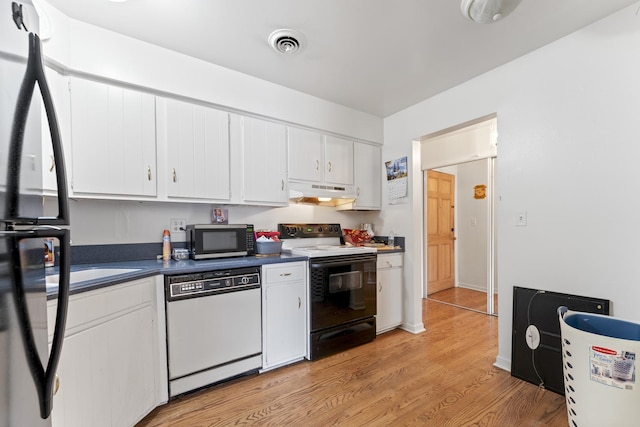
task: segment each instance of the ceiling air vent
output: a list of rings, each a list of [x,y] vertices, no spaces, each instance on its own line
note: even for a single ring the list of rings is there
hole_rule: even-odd
[[[500,20],[512,12],[519,4],[522,0],[461,0],[461,12],[466,18],[476,23],[485,24],[491,23]]]
[[[294,30],[288,29],[280,29],[271,33],[268,38],[269,45],[276,51],[283,54],[290,55],[296,54],[302,49],[304,41],[302,34]]]

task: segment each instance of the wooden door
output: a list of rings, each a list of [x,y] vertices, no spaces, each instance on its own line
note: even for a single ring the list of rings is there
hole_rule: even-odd
[[[427,295],[446,289],[454,287],[455,283],[454,268],[454,202],[455,176],[448,174],[429,170],[427,177],[427,272],[428,279],[427,288]]]

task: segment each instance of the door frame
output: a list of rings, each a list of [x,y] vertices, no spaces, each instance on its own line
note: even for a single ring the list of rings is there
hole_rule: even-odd
[[[436,138],[446,137],[466,128],[471,128],[476,125],[486,123],[492,123],[492,131],[485,144],[472,144],[468,147],[442,155],[435,163],[430,163],[427,168],[421,161],[422,179],[422,219],[419,227],[422,250],[422,283],[421,290],[422,298],[427,298],[428,268],[426,264],[427,244],[426,230],[427,212],[427,200],[426,196],[427,184],[427,170],[440,168],[478,160],[487,159],[487,182],[486,195],[488,199],[487,208],[487,228],[488,232],[487,245],[487,313],[491,315],[497,315],[497,308],[494,304],[493,296],[497,286],[496,272],[497,268],[496,243],[496,211],[495,207],[496,199],[495,193],[496,183],[495,173],[497,160],[497,134],[496,130],[497,124],[497,114],[493,114],[425,136],[420,139],[421,155],[422,159],[422,144]],[[457,247],[454,245],[454,256],[457,261]],[[459,158],[462,152],[465,158]]]

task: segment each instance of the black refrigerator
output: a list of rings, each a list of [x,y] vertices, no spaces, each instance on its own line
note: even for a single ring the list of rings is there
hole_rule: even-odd
[[[69,220],[66,179],[62,145],[54,108],[45,77],[41,44],[38,34],[38,16],[30,0],[18,2],[0,0],[0,427],[19,426],[49,426],[56,381],[56,370],[61,354],[66,318],[69,287]],[[44,246],[52,238],[59,251],[59,285],[53,337],[50,347],[48,342],[47,311]],[[43,216],[42,156],[43,132],[50,133],[57,180],[57,213],[47,217]]]

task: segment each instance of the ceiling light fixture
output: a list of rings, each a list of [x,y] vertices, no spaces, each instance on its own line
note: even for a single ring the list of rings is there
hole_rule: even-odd
[[[304,44],[304,38],[301,33],[290,29],[281,29],[274,31],[269,35],[268,40],[269,45],[277,52],[288,55],[292,55],[298,53],[302,48]]]
[[[468,19],[477,23],[486,24],[498,21],[512,12],[519,4],[522,0],[462,0],[461,5],[461,13]]]

